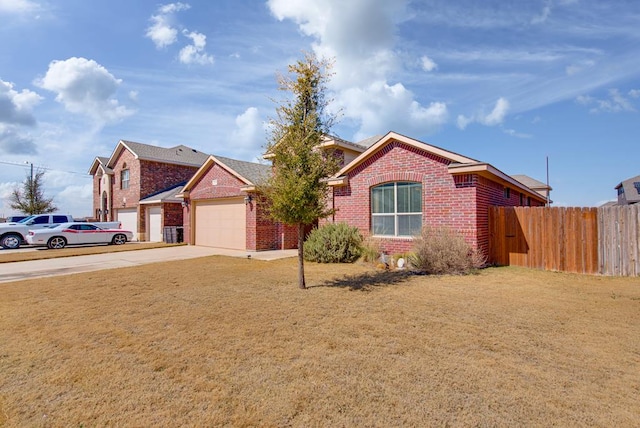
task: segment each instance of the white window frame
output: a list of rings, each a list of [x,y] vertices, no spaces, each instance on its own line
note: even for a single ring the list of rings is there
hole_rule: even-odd
[[[372,235],[378,237],[382,237],[386,238],[393,237],[398,237],[405,238],[412,237],[415,235],[399,235],[399,218],[405,216],[420,216],[420,230],[423,223],[423,204],[424,196],[422,192],[422,183],[410,181],[397,181],[378,184],[378,185],[370,187],[370,216],[371,222],[370,226]],[[420,212],[398,212],[398,184],[411,184],[420,186]],[[374,204],[373,199],[374,189],[384,186],[388,186],[389,184],[393,184],[393,212],[385,213],[374,213]],[[393,215],[394,221],[394,230],[392,235],[383,235],[374,233],[374,217],[389,217]]]
[[[129,188],[130,176],[130,170],[128,169],[123,169],[120,174],[121,188],[121,189],[125,190]],[[125,172],[127,177],[126,181],[124,178]]]

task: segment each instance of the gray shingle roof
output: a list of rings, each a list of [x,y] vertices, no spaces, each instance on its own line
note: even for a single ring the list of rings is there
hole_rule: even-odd
[[[212,155],[217,159],[246,179],[250,181],[253,184],[261,184],[269,178],[272,170],[270,166],[252,162],[242,161],[220,156]]]
[[[146,204],[153,203],[180,203],[184,200],[182,198],[178,198],[175,196],[182,192],[185,183],[184,182],[172,187],[146,197],[140,200],[140,203]]]
[[[376,135],[374,136],[373,136],[357,142],[352,144],[355,144],[364,147],[364,148],[368,148],[380,140],[383,136],[384,135]]]
[[[159,147],[130,141],[122,140],[122,143],[128,147],[140,159],[175,164],[191,165],[196,167],[200,166],[205,162],[209,155],[183,145],[167,148]]]
[[[533,190],[552,190],[552,188],[546,184],[526,175],[512,175],[511,177]]]

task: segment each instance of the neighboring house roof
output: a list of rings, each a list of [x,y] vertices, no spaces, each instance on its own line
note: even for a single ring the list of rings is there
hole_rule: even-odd
[[[355,144],[359,146],[366,148],[364,149],[368,148],[377,142],[382,138],[385,136],[383,135],[377,135],[373,136],[357,142]]]
[[[617,201],[608,201],[603,204],[599,206],[602,208],[604,208],[618,206],[618,205]]]
[[[181,194],[183,189],[186,182],[182,182],[171,187],[160,191],[150,195],[140,200],[140,204],[147,204],[170,203],[180,203],[184,200],[176,196]]]
[[[138,159],[173,164],[199,167],[206,161],[209,155],[183,145],[167,148],[123,140],[120,140],[106,165],[112,168],[123,149],[127,149]]]
[[[106,174],[113,174],[113,169],[107,166],[109,159],[108,157],[96,157],[93,162],[89,170],[89,174],[94,175],[97,171],[98,168],[102,168]]]
[[[640,202],[640,175],[632,177],[623,181],[614,188],[617,190],[622,189],[624,192],[624,198],[627,204],[631,204]]]
[[[353,152],[360,153],[365,150],[369,146],[364,144],[358,143],[354,143],[343,139],[333,135],[324,135],[320,144],[320,147],[325,148],[336,148],[345,149]],[[272,159],[275,155],[269,151],[263,155],[263,159]],[[370,138],[362,141],[367,142],[375,137]]]
[[[538,191],[539,190],[547,191],[554,190],[550,186],[535,179],[526,175],[512,175],[511,177],[515,179],[531,189]]]
[[[490,179],[519,189],[528,195],[536,198],[542,201],[547,201],[542,195],[489,164],[419,141],[394,132],[390,132],[383,137],[379,139],[351,162],[345,166],[332,177],[328,181],[331,186],[339,186],[346,185],[348,181],[347,174],[359,165],[363,163],[377,152],[387,145],[395,141],[400,142],[420,150],[428,152],[448,160],[451,162],[448,167],[450,174],[460,174],[473,173],[490,178]]]
[[[254,186],[263,183],[271,175],[271,166],[228,158],[220,156],[211,155],[202,165],[189,181],[184,186],[183,192],[189,191],[207,172],[215,163],[237,178],[247,186]]]

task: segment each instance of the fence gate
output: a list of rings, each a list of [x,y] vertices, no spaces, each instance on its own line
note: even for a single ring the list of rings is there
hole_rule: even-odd
[[[533,268],[591,274],[599,273],[598,244],[598,212],[596,208],[530,207],[490,207],[489,213],[490,250],[489,259],[499,265],[514,265]]]

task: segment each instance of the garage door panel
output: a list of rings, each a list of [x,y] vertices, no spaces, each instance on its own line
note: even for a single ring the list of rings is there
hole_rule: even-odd
[[[160,242],[163,240],[163,236],[161,228],[162,221],[161,214],[161,207],[150,207],[148,212],[149,214],[149,242]]]
[[[137,215],[137,209],[133,209],[122,209],[118,210],[117,216],[117,220],[121,223],[121,228],[125,230],[133,231],[133,240],[136,241],[138,240]]]
[[[232,199],[234,200],[210,201],[201,201],[196,203],[195,214],[195,245],[207,246],[242,250],[246,249],[246,208],[243,199]]]

